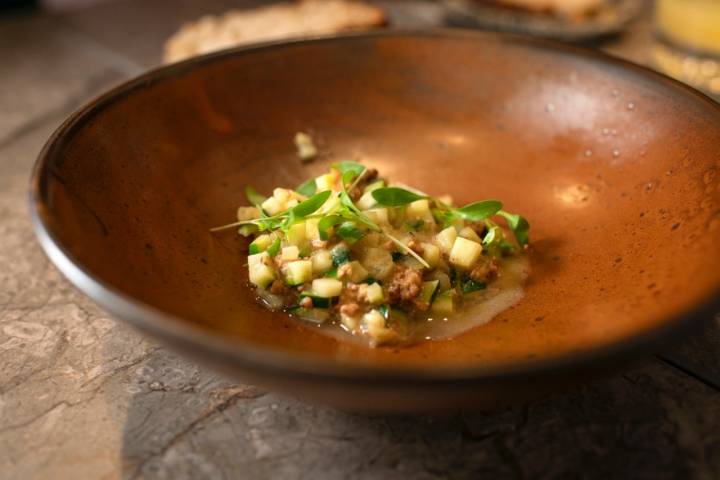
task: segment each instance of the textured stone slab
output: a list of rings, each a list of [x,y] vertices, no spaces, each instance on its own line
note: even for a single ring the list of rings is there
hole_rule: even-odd
[[[0,196],[0,473],[0,478],[20,479],[135,478],[429,479],[442,478],[720,478],[720,394],[676,369],[654,360],[624,374],[530,405],[489,413],[472,412],[447,416],[388,417],[353,414],[305,404],[232,382],[178,357],[115,321],[67,283],[48,262],[34,240],[25,204],[27,179],[36,154],[53,129],[71,112],[88,98],[157,61],[162,32],[183,15],[196,15],[206,7],[184,1],[172,12],[166,1],[103,5],[59,19],[51,17],[0,18],[0,58],[13,67],[0,69]],[[710,354],[696,357],[704,362],[718,358]],[[125,20],[112,13],[126,7]]]

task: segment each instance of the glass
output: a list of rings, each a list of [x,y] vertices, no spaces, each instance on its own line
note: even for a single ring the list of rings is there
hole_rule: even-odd
[[[653,59],[657,68],[665,73],[706,92],[720,100],[720,0],[656,0],[654,21],[656,40],[653,50]]]

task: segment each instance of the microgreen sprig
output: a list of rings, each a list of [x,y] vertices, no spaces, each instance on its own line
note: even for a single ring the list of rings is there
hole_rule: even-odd
[[[245,190],[246,197],[251,204],[258,207],[266,200],[266,197],[257,192],[252,186],[248,186]]]
[[[332,193],[331,191],[327,190],[316,194],[288,210],[273,216],[265,216],[261,209],[261,217],[249,220],[236,222],[218,227],[210,229],[211,232],[215,232],[245,225],[256,225],[260,231],[269,230],[273,230],[279,228],[286,230],[291,226],[298,221],[309,217],[315,212],[325,203]]]

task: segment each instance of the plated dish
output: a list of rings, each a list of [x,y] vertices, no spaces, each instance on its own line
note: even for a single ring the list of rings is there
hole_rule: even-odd
[[[223,52],[157,69],[114,89],[75,113],[54,133],[40,155],[31,184],[32,211],[39,240],[51,260],[77,286],[110,313],[199,361],[241,380],[308,400],[355,409],[404,412],[423,410],[490,407],[524,400],[626,365],[629,360],[654,351],[717,311],[720,288],[720,195],[717,153],[720,149],[720,106],[687,87],[646,69],[595,52],[517,36],[452,30],[413,32],[388,32],[258,46]],[[210,233],[207,228],[232,221],[248,185],[269,197],[277,186],[293,190],[304,180],[328,173],[331,161],[359,159],[391,182],[401,182],[434,196],[450,193],[458,206],[484,199],[501,199],[506,210],[524,215],[532,224],[531,248],[525,253],[533,270],[523,285],[523,299],[484,324],[445,339],[376,348],[328,334],[316,325],[264,307],[248,284],[247,241],[232,233]],[[317,135],[320,158],[307,164],[299,161],[289,141],[301,128]]]
[[[248,278],[264,305],[324,327],[332,333],[347,332],[339,338],[361,337],[372,346],[442,338],[486,322],[522,297],[522,284],[529,270],[523,252],[528,245],[529,223],[522,216],[505,211],[500,200],[482,200],[455,208],[450,196],[434,197],[408,186],[395,184],[357,162],[348,161],[333,164],[329,172],[307,180],[294,189],[277,187],[268,198],[248,186],[245,193],[252,206],[237,209],[238,221],[212,230],[238,229],[240,235],[253,238],[247,249]],[[297,142],[299,157],[306,160],[312,141]],[[497,222],[502,217],[511,234]]]

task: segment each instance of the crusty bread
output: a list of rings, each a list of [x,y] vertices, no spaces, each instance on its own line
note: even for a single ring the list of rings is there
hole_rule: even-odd
[[[368,29],[381,26],[385,23],[385,16],[382,10],[374,6],[359,1],[349,0],[303,0],[299,2],[277,4],[249,10],[233,10],[221,16],[205,16],[194,22],[185,25],[166,42],[164,50],[164,63],[171,63],[187,58],[221,49],[249,43],[304,36],[337,33],[347,31]]]

